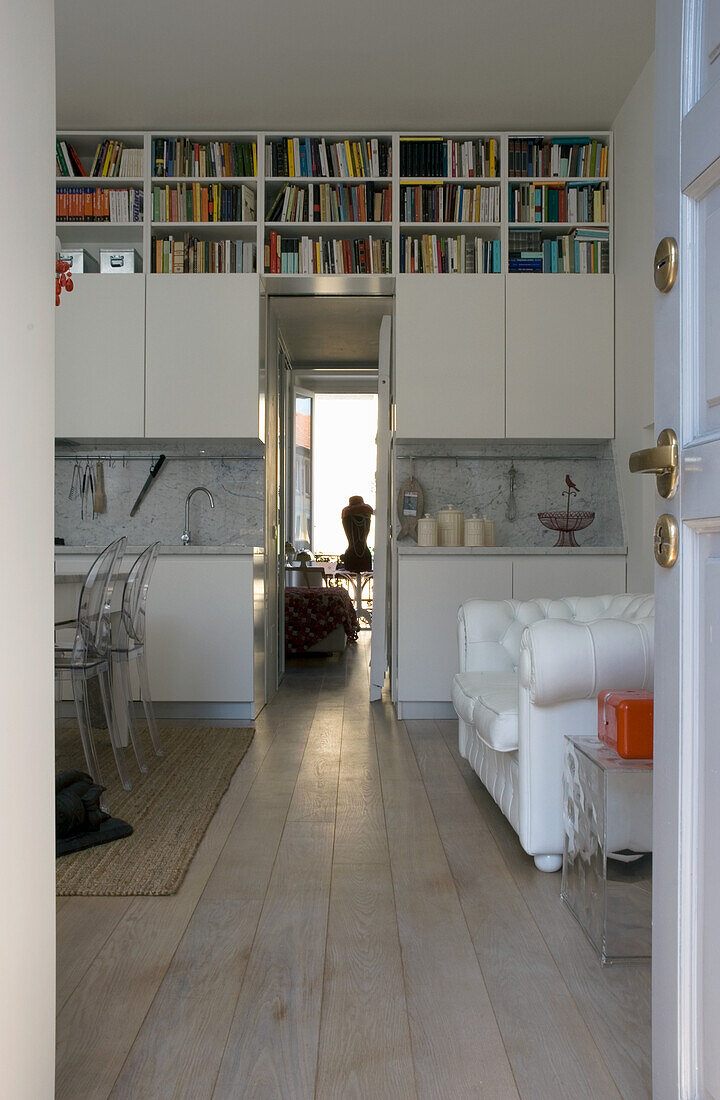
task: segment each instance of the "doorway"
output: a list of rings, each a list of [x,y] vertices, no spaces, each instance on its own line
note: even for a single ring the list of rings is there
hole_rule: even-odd
[[[388,470],[388,462],[378,463],[378,360],[382,319],[393,315],[393,299],[379,296],[301,297],[274,296],[268,299],[268,310],[274,321],[268,332],[283,349],[280,357],[268,346],[268,364],[278,360],[278,432],[285,459],[278,463],[274,489],[268,484],[268,499],[277,499],[277,652],[267,656],[277,662],[278,682],[284,674],[286,653],[295,662],[300,652],[312,663],[328,659],[322,644],[309,646],[310,633],[298,634],[296,605],[315,600],[335,601],[333,594],[317,597],[305,591],[301,601],[297,587],[344,590],[360,630],[386,633],[389,604],[384,583],[379,627],[373,620],[373,567],[351,575],[339,560],[348,548],[347,521],[341,518],[351,498],[362,497],[362,508],[372,508],[366,541],[374,562],[378,553],[375,514],[378,502],[377,469]],[[342,653],[351,629],[329,640],[329,653]],[[388,507],[389,484],[383,484],[379,497],[384,517]],[[383,555],[387,554],[387,524],[382,522],[379,529]],[[382,446],[390,446],[385,432]]]

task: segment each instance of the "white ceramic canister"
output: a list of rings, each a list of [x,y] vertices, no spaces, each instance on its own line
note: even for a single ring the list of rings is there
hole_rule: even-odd
[[[417,540],[419,546],[438,546],[438,524],[437,519],[428,514],[423,517],[418,519],[417,530]]]
[[[464,545],[470,547],[478,547],[484,545],[484,520],[474,513],[470,518],[466,519],[464,525]]]
[[[485,546],[495,546],[495,522],[484,515],[482,520],[484,529],[483,538],[483,542]]]
[[[464,517],[462,511],[455,509],[450,505],[438,511],[438,546],[463,546],[463,539]]]

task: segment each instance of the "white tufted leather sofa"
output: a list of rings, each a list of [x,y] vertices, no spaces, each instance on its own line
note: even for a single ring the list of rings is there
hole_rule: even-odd
[[[492,601],[474,600],[463,603],[458,612],[460,670],[453,679],[452,700],[459,719],[459,748],[518,834],[521,844],[542,871],[559,870],[563,852],[562,781],[565,735],[597,736],[597,693],[606,688],[652,690],[654,606],[653,596],[624,594],[594,597]]]

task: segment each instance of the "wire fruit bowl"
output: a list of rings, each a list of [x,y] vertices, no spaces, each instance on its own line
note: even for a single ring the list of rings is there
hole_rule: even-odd
[[[573,511],[561,510],[537,513],[538,518],[543,526],[559,533],[555,547],[579,547],[575,537],[575,532],[589,527],[594,520],[596,514],[592,511]]]

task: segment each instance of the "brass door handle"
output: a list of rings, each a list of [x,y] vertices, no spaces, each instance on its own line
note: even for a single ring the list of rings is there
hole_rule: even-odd
[[[658,493],[665,499],[671,498],[677,490],[678,472],[678,442],[676,434],[672,429],[665,429],[658,434],[657,443],[655,447],[633,452],[629,460],[629,468],[631,472],[646,472],[656,474]]]

